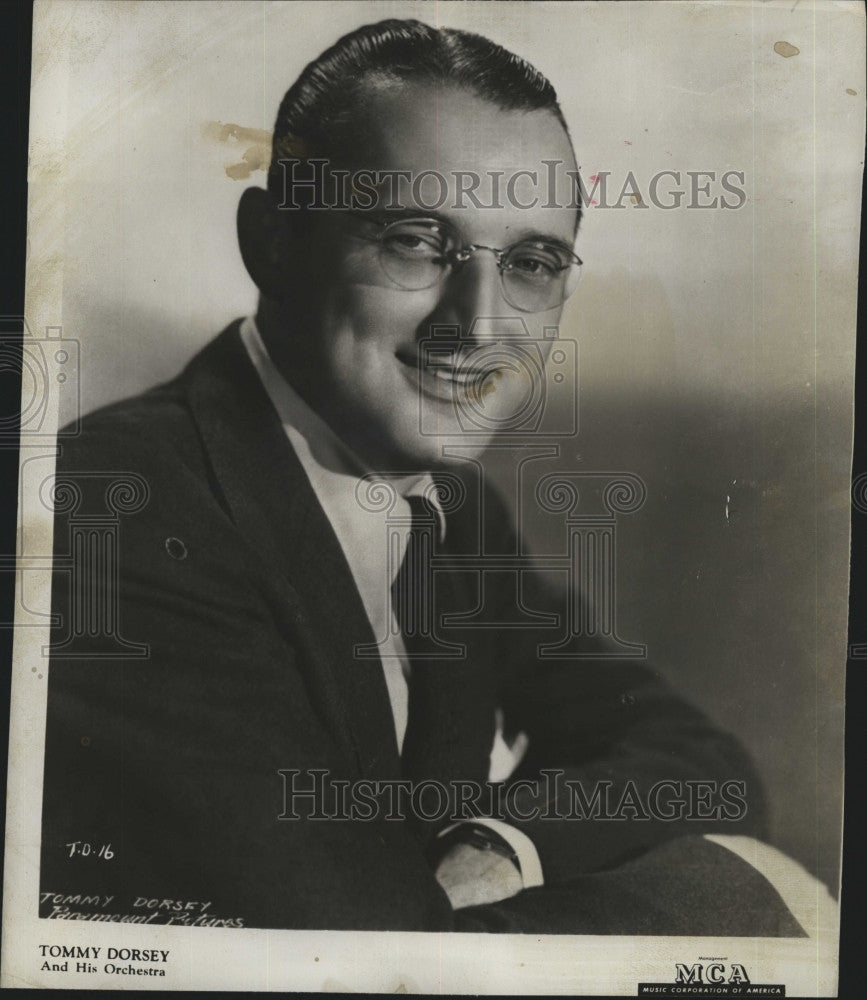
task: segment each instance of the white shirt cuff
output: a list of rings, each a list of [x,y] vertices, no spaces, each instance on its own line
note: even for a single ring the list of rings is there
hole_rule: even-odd
[[[496,833],[507,842],[517,857],[524,888],[528,889],[544,885],[544,881],[541,864],[535,847],[528,836],[513,826],[497,819],[480,817],[452,824],[441,831],[438,836],[442,836],[459,826],[467,824],[487,827]]]

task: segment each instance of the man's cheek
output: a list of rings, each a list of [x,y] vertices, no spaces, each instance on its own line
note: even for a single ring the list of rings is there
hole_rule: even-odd
[[[358,316],[368,316],[373,323],[375,329],[383,330],[384,325],[405,336],[414,334],[419,329],[426,331],[430,324],[425,324],[425,319],[430,316],[437,303],[437,289],[408,290],[391,286],[385,287],[371,284],[365,285],[358,284],[353,289],[353,298],[351,307]]]
[[[407,299],[390,289],[383,289],[375,286],[358,284],[344,289],[333,307],[336,319],[341,327],[351,331],[356,340],[379,342],[385,347],[403,342],[411,335],[414,328],[414,313]]]

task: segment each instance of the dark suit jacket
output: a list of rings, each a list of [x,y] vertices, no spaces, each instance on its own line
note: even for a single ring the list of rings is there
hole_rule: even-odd
[[[344,556],[240,342],[236,322],[203,350],[176,380],[87,417],[80,437],[62,442],[57,474],[90,487],[104,475],[133,472],[147,485],[147,504],[117,521],[118,574],[107,581],[86,557],[87,542],[71,541],[81,507],[56,514],[54,608],[59,617],[49,677],[41,883],[43,915],[185,913],[233,925],[284,928],[559,931],[582,933],[800,934],[771,886],[738,858],[696,836],[702,832],[761,833],[762,805],[757,777],[739,746],[671,693],[651,667],[631,660],[537,661],[534,636],[494,629],[474,631],[467,660],[440,666],[428,698],[412,707],[404,762],[398,753],[381,662],[352,655],[356,645],[375,641]],[[561,768],[590,792],[601,779],[646,789],[658,780],[744,780],[748,811],[741,821],[533,819],[522,824],[538,849],[547,884],[496,905],[453,912],[425,854],[432,830],[405,820],[323,821],[309,817],[312,802],[300,803],[301,819],[283,819],[285,783],[280,770],[326,769],[336,779],[485,778],[496,704],[505,706],[507,729],[527,732],[531,748],[515,778],[538,777],[541,768]],[[148,656],[119,658],[83,628],[70,640],[69,621],[81,621],[103,585],[119,631],[128,642],[147,644]],[[449,527],[451,546],[472,545],[473,506]],[[524,811],[541,796],[525,785],[517,799]]]

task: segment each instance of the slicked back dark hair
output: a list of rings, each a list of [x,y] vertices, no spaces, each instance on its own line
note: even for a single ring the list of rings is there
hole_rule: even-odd
[[[523,59],[485,37],[458,29],[434,27],[412,19],[386,19],[351,31],[306,66],[281,103],[274,130],[273,150],[267,185],[274,194],[282,193],[284,180],[280,159],[301,159],[312,156],[333,157],[359,103],[363,85],[372,81],[387,83],[423,82],[459,86],[505,110],[549,110],[569,133],[553,87],[543,74]]]

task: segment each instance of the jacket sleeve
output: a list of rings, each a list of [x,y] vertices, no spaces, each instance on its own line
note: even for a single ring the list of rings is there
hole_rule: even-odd
[[[530,664],[511,691],[507,720],[528,735],[528,752],[510,781],[512,801],[509,820],[530,837],[538,851],[546,884],[611,867],[672,838],[714,832],[763,836],[765,807],[761,785],[751,760],[735,739],[719,730],[705,715],[675,695],[650,667],[611,660],[567,662],[552,668],[529,659]]]
[[[491,658],[499,667],[506,733],[525,732],[529,746],[506,791],[511,806],[508,819],[531,838],[539,854],[546,885],[612,867],[675,838],[713,832],[762,836],[765,828],[765,802],[760,780],[750,757],[734,738],[717,727],[705,714],[674,693],[654,664],[643,658],[624,658],[613,644],[597,637],[583,640],[582,657],[549,660],[539,654],[540,645],[560,636],[539,630],[491,631]],[[537,606],[549,610],[565,604],[564,598],[540,592]]]

